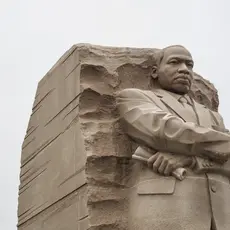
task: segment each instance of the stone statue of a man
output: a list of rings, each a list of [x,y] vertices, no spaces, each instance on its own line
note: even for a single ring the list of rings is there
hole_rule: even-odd
[[[136,159],[146,159],[146,164],[138,164],[134,186],[130,190],[130,205],[129,228],[133,230],[143,229],[148,230],[208,230],[212,229],[225,230],[230,230],[230,165],[228,159],[230,155],[230,135],[224,126],[222,118],[219,113],[210,110],[192,99],[189,94],[193,78],[193,67],[194,63],[190,52],[182,46],[171,46],[165,48],[158,53],[156,64],[152,69],[153,90],[147,91],[136,89],[126,89],[121,91],[116,98],[124,130],[140,146],[135,153]],[[186,170],[186,175],[181,182],[174,173],[178,168]]]

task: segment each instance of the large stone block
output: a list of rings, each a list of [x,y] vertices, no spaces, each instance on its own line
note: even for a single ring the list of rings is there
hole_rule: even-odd
[[[130,159],[134,146],[127,136],[123,134],[119,122],[119,115],[116,108],[115,97],[116,92],[122,89],[130,87],[145,89],[149,88],[150,78],[150,69],[157,49],[118,48],[95,46],[87,44],[78,44],[67,51],[63,56],[39,83],[26,135],[22,147],[18,218],[18,226],[19,230],[64,229],[127,229],[127,216],[128,198],[127,189],[131,180],[132,163]],[[217,92],[213,85],[197,74],[192,90],[195,99],[214,110],[218,109],[218,99]]]

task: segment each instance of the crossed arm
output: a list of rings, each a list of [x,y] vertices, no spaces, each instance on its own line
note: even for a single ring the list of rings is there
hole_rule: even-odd
[[[124,129],[127,134],[137,142],[148,146],[159,151],[180,154],[187,156],[193,156],[208,157],[213,160],[220,161],[225,161],[228,159],[230,152],[230,135],[210,128],[199,126],[191,122],[185,122],[180,118],[168,112],[161,109],[140,90],[134,89],[126,89],[117,94],[117,105],[121,115],[121,119],[124,125]]]

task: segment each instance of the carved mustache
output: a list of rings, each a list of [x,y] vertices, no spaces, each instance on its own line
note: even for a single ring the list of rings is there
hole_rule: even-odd
[[[192,81],[190,76],[189,75],[181,74],[179,75],[177,75],[174,80],[174,81],[183,80],[181,81],[186,81],[190,84],[191,84],[191,80]]]

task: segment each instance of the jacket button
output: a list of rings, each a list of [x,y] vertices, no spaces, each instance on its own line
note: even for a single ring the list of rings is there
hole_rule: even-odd
[[[211,190],[214,194],[217,190],[217,189],[215,185],[213,185],[211,186]]]

